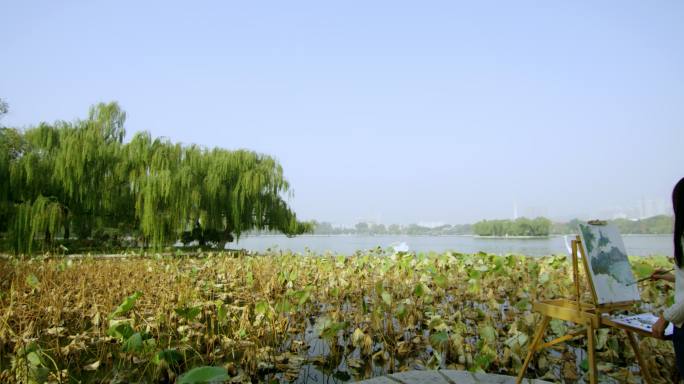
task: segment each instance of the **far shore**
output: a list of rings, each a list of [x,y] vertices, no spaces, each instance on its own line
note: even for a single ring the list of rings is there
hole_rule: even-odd
[[[473,234],[398,234],[394,233],[390,234],[361,234],[342,233],[338,234],[303,234],[294,237],[333,237],[337,236],[342,237],[351,237],[355,236],[364,237],[372,237],[393,236],[397,237],[401,236],[406,237],[467,237],[483,239],[539,239],[570,236],[574,236],[578,233],[558,234],[551,234],[544,236],[484,236]],[[287,237],[286,235],[274,233],[275,234],[266,233],[262,234],[246,234],[240,237],[242,238],[255,237]],[[625,233],[620,236],[671,236],[671,233],[655,234],[644,234],[634,233],[636,234]]]

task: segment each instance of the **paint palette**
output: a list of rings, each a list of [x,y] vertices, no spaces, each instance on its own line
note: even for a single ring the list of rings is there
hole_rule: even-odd
[[[643,314],[631,315],[617,315],[607,316],[610,320],[616,323],[622,324],[630,327],[639,329],[650,333],[652,329],[653,324],[658,320],[658,316],[657,316],[652,313],[641,313]],[[667,327],[665,331],[665,337],[670,337],[673,333],[673,325],[671,322]]]

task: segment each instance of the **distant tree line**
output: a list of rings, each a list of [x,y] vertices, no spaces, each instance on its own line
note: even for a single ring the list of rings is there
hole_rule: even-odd
[[[483,220],[473,224],[473,233],[480,236],[549,236],[552,224],[550,220],[546,218],[540,217],[533,219],[523,218],[513,220]]]
[[[314,234],[327,235],[429,235],[433,236],[446,235],[462,235],[472,233],[471,224],[459,225],[451,225],[447,224],[434,227],[421,226],[417,224],[403,225],[394,224],[388,225],[364,222],[357,223],[354,227],[334,227],[330,222],[319,222],[313,221]]]
[[[621,234],[671,234],[673,231],[673,217],[666,215],[658,215],[652,217],[641,219],[632,220],[623,218],[611,220],[607,221],[613,224],[617,227]],[[552,233],[557,234],[573,234],[577,232],[577,225],[580,221],[575,219],[565,223],[554,223]]]
[[[427,235],[431,236],[452,235],[506,236],[539,236],[576,234],[580,220],[574,219],[568,222],[551,222],[548,218],[539,217],[534,219],[520,218],[513,220],[483,220],[473,224],[452,225],[446,224],[434,227],[423,226],[416,224],[402,225],[394,224],[388,225],[365,222],[358,223],[353,227],[342,227],[334,226],[328,222],[319,222],[313,221],[313,233],[321,235]],[[644,219],[636,220],[623,219],[607,220],[617,226],[621,234],[668,234],[672,233],[673,220],[672,216],[660,215]]]
[[[120,239],[133,238],[141,246],[159,248],[179,240],[222,243],[253,229],[269,229],[292,235],[312,230],[311,224],[300,222],[283,198],[290,188],[280,164],[271,157],[246,150],[207,149],[193,145],[185,146],[160,138],[154,138],[147,132],[137,132],[128,143],[124,143],[126,113],[115,103],[101,103],[91,108],[87,119],[71,122],[42,123],[38,126],[23,130],[0,126],[0,238],[3,248],[19,253],[30,253],[38,247],[42,250],[52,249],[71,240],[120,243]],[[7,112],[7,105],[0,100],[0,115]]]

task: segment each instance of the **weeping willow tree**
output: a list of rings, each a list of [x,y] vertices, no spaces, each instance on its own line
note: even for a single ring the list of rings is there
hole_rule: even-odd
[[[310,231],[311,226],[298,220],[283,198],[289,193],[289,185],[283,175],[282,167],[271,157],[246,150],[232,151],[174,144],[165,139],[153,138],[148,132],[137,133],[130,142],[124,144],[126,115],[116,103],[97,105],[91,108],[87,119],[70,123],[43,124],[23,132],[7,129],[0,130],[0,175],[4,183],[0,186],[1,212],[8,225],[0,231],[8,234],[14,251],[20,253],[31,252],[35,242],[41,242],[43,248],[52,246],[58,236],[69,240],[73,228],[79,239],[91,238],[93,234],[106,229],[116,234],[139,237],[147,245],[158,248],[181,237],[214,242],[229,241],[250,229],[268,229],[294,235]]]
[[[24,151],[25,143],[22,134],[14,129],[0,127],[0,233],[4,233],[8,231],[10,220],[14,213],[15,207],[14,202],[19,191],[15,188],[12,188],[11,169],[16,161]]]
[[[125,133],[124,124],[126,115],[115,103],[101,104],[91,108],[87,120],[79,121],[72,125],[62,127],[59,133],[59,148],[54,157],[53,182],[58,185],[62,194],[60,198],[69,208],[65,221],[65,238],[71,237],[69,229],[73,226],[80,238],[89,238],[96,227],[117,226],[119,222],[124,222],[133,215],[127,211],[132,207],[126,204],[127,194],[124,176],[116,172],[121,161],[122,144]]]
[[[39,235],[43,236],[42,247],[49,247],[54,243],[54,238],[62,224],[63,216],[63,206],[53,197],[38,196],[34,201],[29,201],[22,203],[17,206],[13,230],[13,247],[17,252],[26,253],[31,253],[33,249],[34,241]]]
[[[271,157],[244,150],[230,151],[219,149],[207,150],[194,146],[185,147],[159,139],[152,139],[148,132],[136,135],[124,149],[126,162],[122,165],[135,198],[135,211],[140,230],[151,244],[158,245],[188,233],[202,244],[205,240],[229,241],[235,236],[239,237],[244,231],[252,229],[267,229],[294,235],[311,230],[310,225],[298,221],[283,199],[281,194],[289,190],[289,185],[283,176],[282,167]]]

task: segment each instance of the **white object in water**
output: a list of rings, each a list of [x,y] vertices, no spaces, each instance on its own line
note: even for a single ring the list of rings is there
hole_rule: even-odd
[[[400,242],[402,243],[394,244],[391,247],[395,250],[393,251],[397,253],[400,252],[408,252],[410,248],[406,242]]]
[[[564,235],[564,241],[568,254],[572,256],[572,248],[569,241],[568,240],[568,235]]]

